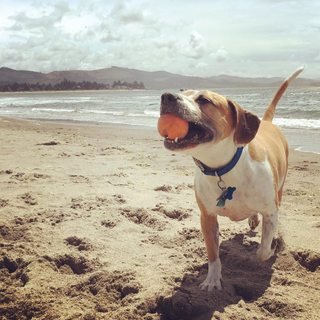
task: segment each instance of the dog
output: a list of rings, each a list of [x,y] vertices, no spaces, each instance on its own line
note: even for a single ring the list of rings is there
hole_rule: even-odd
[[[215,288],[221,289],[221,264],[219,256],[219,233],[218,216],[225,216],[234,221],[239,221],[248,218],[250,228],[254,230],[259,223],[258,213],[262,214],[262,231],[261,242],[257,250],[257,256],[260,261],[265,261],[274,255],[275,250],[272,246],[272,242],[277,233],[278,212],[281,201],[283,188],[288,168],[288,142],[278,127],[272,123],[276,106],[278,102],[290,83],[304,70],[302,66],[285,80],[276,93],[264,114],[262,120],[256,115],[244,109],[237,103],[219,94],[206,90],[188,90],[177,93],[165,93],[161,96],[160,119],[166,115],[171,115],[185,121],[189,129],[181,136],[173,138],[169,131],[174,124],[165,125],[158,123],[159,134],[164,138],[164,146],[171,151],[184,153],[193,157],[196,165],[194,185],[197,203],[201,212],[200,218],[201,228],[205,243],[208,257],[208,272],[206,278],[200,285],[201,289],[211,291]]]

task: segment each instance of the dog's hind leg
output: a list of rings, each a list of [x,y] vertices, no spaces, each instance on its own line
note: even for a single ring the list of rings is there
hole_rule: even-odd
[[[248,223],[251,230],[253,230],[259,225],[260,221],[258,214],[256,214],[248,218]]]

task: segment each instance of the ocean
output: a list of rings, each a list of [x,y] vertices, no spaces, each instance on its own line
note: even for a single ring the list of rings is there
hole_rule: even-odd
[[[163,92],[174,92],[178,90],[152,90],[130,91],[106,91],[33,92],[7,93],[0,93],[0,116],[33,119],[109,123],[136,126],[156,127],[159,114],[160,97]],[[290,87],[278,104],[274,123],[281,127],[289,140],[290,147],[299,150],[320,153],[320,88],[315,87],[309,88],[300,88]],[[278,88],[218,88],[217,92],[237,102],[243,107],[261,116]]]

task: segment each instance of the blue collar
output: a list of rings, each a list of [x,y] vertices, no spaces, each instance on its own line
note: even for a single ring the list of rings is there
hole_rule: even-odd
[[[243,147],[238,147],[236,152],[230,162],[225,165],[225,166],[218,168],[211,168],[207,166],[197,159],[193,158],[196,164],[205,175],[213,176],[217,176],[220,177],[225,174],[232,170],[235,167],[239,160],[241,156],[243,149]]]

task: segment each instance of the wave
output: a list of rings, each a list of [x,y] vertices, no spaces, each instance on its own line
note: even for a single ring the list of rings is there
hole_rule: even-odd
[[[132,117],[138,117],[147,118],[145,117],[152,118],[158,118],[160,115],[159,111],[154,111],[146,110],[142,113],[131,113],[127,114],[127,116]]]
[[[62,104],[60,103],[67,104],[82,104],[87,103],[92,101],[92,99],[88,98],[82,98],[80,97],[75,99],[65,98],[60,100],[58,99],[46,99],[42,100],[41,98],[35,99],[12,98],[8,98],[6,99],[1,98],[0,102],[0,106],[7,107],[15,108],[16,107],[28,107],[38,105],[40,106],[45,105]],[[100,101],[98,100],[94,102],[103,102],[102,100]]]
[[[248,98],[256,97],[260,97],[261,95],[261,93],[244,93],[240,94],[233,94],[233,98],[243,98],[250,97]]]
[[[145,109],[144,114],[152,117],[159,117],[160,115],[160,111],[156,111],[146,110]]]
[[[124,121],[118,121],[102,120],[99,122],[104,123],[116,124],[123,125],[135,126],[144,127],[148,127],[155,128],[155,124],[154,123],[138,122],[133,122],[128,120]]]
[[[62,112],[60,113],[67,112],[74,112],[77,110],[73,109],[64,109],[58,108],[60,109],[54,108],[32,108],[31,111],[46,112]]]
[[[79,113],[86,114],[91,114],[89,113],[96,114],[103,114],[108,115],[121,116],[125,115],[125,112],[121,111],[114,111],[98,110],[93,110],[87,109],[89,110],[80,110]]]
[[[319,129],[320,127],[320,119],[300,119],[280,118],[275,118],[273,121],[273,123],[277,125],[283,127],[296,128],[300,128]]]

